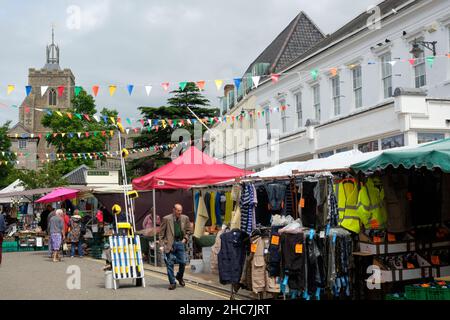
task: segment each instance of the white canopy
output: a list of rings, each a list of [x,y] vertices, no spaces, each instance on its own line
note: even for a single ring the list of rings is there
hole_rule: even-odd
[[[364,153],[358,150],[350,150],[350,151],[339,153],[326,158],[318,159],[313,159],[301,162],[286,162],[267,169],[253,174],[251,176],[264,178],[269,177],[279,177],[292,175],[292,171],[296,170],[300,172],[304,172],[324,170],[348,169],[353,164],[364,161],[379,155],[383,151],[379,151]]]
[[[4,194],[19,191],[24,191],[25,189],[21,180],[19,179],[18,179],[0,191],[0,197]],[[0,203],[10,203],[11,201],[11,197],[7,197],[3,198],[0,198]],[[27,199],[23,202],[29,202]]]

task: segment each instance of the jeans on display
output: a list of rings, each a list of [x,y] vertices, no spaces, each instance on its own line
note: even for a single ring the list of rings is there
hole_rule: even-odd
[[[164,259],[167,267],[167,271],[168,277],[170,284],[176,284],[176,280],[174,272],[174,266],[176,263],[179,264],[179,270],[177,274],[177,278],[183,278],[185,267],[186,262],[185,251],[185,247],[184,243],[180,241],[176,241],[173,245],[173,248],[171,252],[165,254]]]
[[[80,239],[78,243],[71,243],[71,256],[74,256],[75,254],[75,247],[78,247],[78,254],[80,257],[84,256],[83,251],[82,245],[83,243],[81,239]]]
[[[268,260],[267,268],[270,276],[275,277],[280,276],[281,270],[281,254],[280,243],[276,244],[272,241],[272,237],[274,236],[279,238],[280,236],[278,232],[278,230],[282,228],[282,226],[273,226],[271,229],[271,241],[268,250],[269,255]]]
[[[282,202],[284,199],[286,190],[286,186],[285,184],[277,183],[274,183],[266,185],[266,189],[271,207],[272,212],[273,211],[282,209],[281,208]]]

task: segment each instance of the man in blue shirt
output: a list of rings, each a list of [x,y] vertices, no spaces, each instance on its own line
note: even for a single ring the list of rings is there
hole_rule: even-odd
[[[2,250],[3,236],[6,230],[6,226],[4,216],[3,214],[0,214],[0,264],[1,266],[2,258]]]

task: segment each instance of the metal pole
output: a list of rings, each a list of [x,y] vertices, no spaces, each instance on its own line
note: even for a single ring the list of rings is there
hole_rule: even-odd
[[[122,147],[121,134],[120,130],[118,130],[119,150],[120,154],[121,164],[123,183],[124,202],[126,215],[126,219],[127,223],[129,222],[128,209],[128,200],[126,188],[127,182],[126,170],[125,168],[124,159],[122,155]]]
[[[157,267],[157,250],[156,233],[156,204],[155,200],[156,198],[155,193],[156,191],[154,187],[153,192],[153,217],[154,235],[154,244],[155,262],[155,267]]]

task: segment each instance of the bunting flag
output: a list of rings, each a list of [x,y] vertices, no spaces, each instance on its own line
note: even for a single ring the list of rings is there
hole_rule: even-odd
[[[111,137],[114,136],[114,131],[112,130],[110,130],[110,133]]]
[[[83,116],[84,116],[86,120],[90,121],[90,118],[88,114],[83,114]]]
[[[82,90],[82,87],[80,86],[76,86],[74,90],[75,94],[75,96],[78,96]]]
[[[108,123],[107,116],[104,116],[102,117],[105,124],[107,124]]]
[[[78,113],[75,113],[75,116],[81,120],[82,119],[82,115]]]
[[[116,124],[114,117],[110,117],[112,123],[115,124]]]
[[[113,96],[117,88],[117,86],[115,85],[111,85],[110,84],[109,89],[110,96]]]
[[[30,94],[32,90],[32,86],[28,85],[25,87],[26,91],[26,96],[30,96],[28,95]]]
[[[414,65],[416,61],[416,59],[410,59],[408,60],[411,66],[415,66]]]
[[[170,82],[165,82],[161,84],[165,92],[167,92],[170,84],[168,83]]]
[[[65,133],[61,133],[61,136],[64,137],[65,135]]]
[[[128,134],[129,134],[130,129],[128,128],[125,129],[127,135]]]
[[[223,80],[221,80],[217,79],[216,81],[215,79],[215,84],[218,91],[220,91],[221,88],[223,83]]]
[[[390,61],[387,63],[391,64],[392,68],[393,67],[396,65],[397,61],[392,60],[394,61]]]
[[[25,109],[25,113],[29,113],[30,111],[30,107],[26,106]]]
[[[206,82],[202,80],[201,81],[197,81],[196,84],[200,91],[204,90],[204,89]]]
[[[238,90],[242,80],[241,78],[234,78],[234,82],[237,90]]]
[[[273,83],[274,83],[278,82],[280,75],[278,74],[271,74],[271,79]]]
[[[93,93],[96,98],[97,95],[99,90],[99,86],[98,85],[94,85],[92,88]]]
[[[150,85],[146,85],[145,88],[147,96],[149,96],[152,89],[152,86]]]
[[[65,87],[63,86],[58,86],[57,88],[58,92],[58,96],[61,97],[62,97]]]
[[[129,95],[131,96],[134,86],[135,85],[129,84],[127,87]]]
[[[253,83],[256,89],[258,87],[259,83],[261,77],[259,76],[253,76],[252,79]]]
[[[14,85],[8,85],[7,88],[7,95],[9,95],[14,91],[15,87]]]
[[[319,72],[318,69],[315,69],[311,71],[311,75],[314,81],[317,80]]]
[[[63,115],[60,111],[56,111],[57,114],[61,117],[63,117]]]
[[[331,76],[334,77],[337,75],[338,69],[336,68],[331,68],[330,71]]]
[[[435,58],[434,56],[430,56],[426,58],[426,60],[428,63],[430,67],[431,69],[434,63],[435,59]]]
[[[187,82],[180,82],[179,85],[181,91],[185,91],[184,90],[187,84]]]
[[[93,118],[97,121],[95,122],[100,122],[100,119],[97,115],[93,115]]]
[[[44,95],[46,92],[48,88],[48,86],[41,86],[41,96],[45,96]]]

